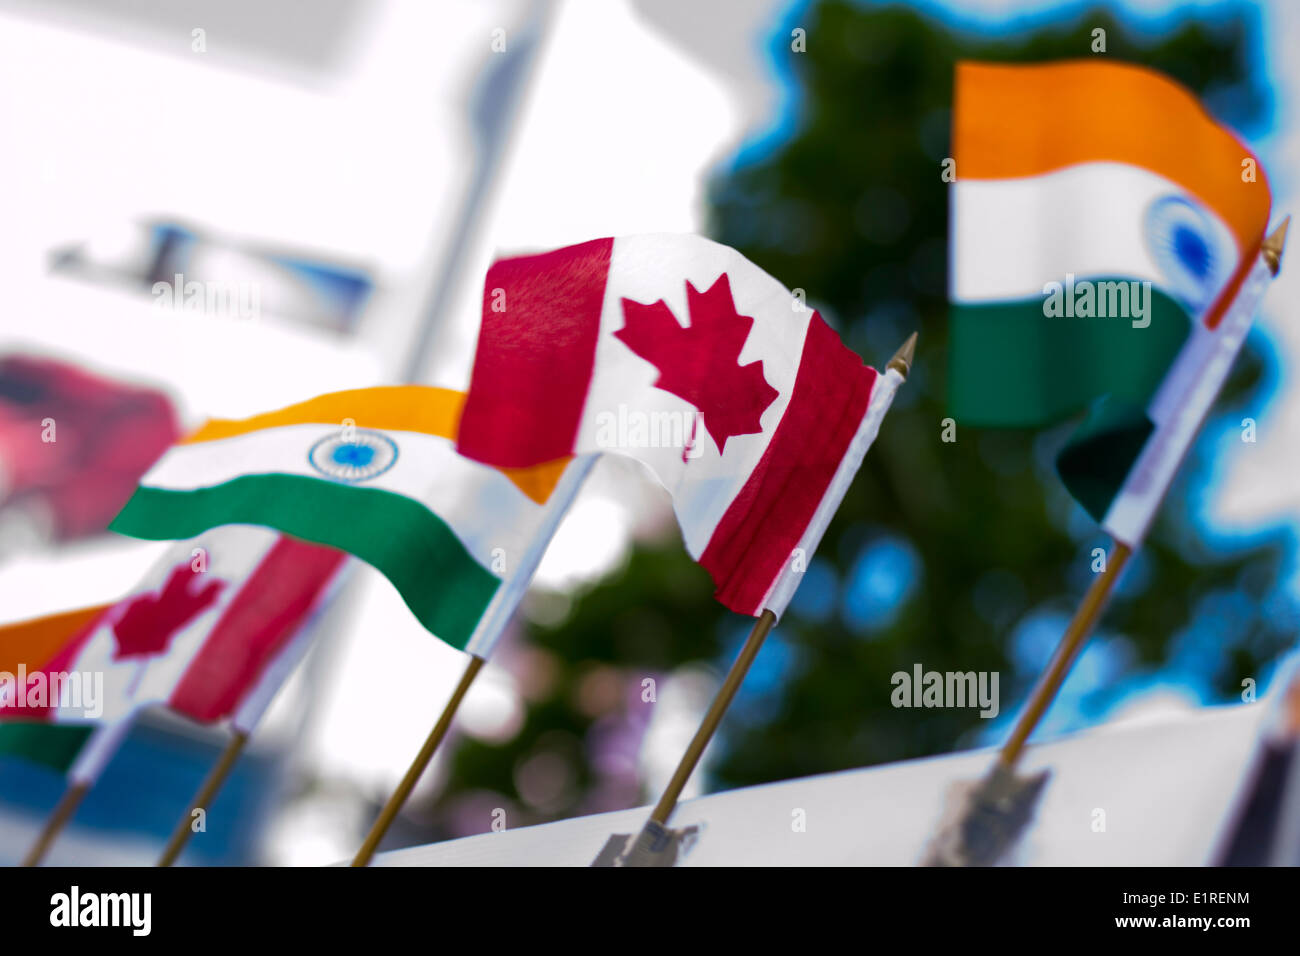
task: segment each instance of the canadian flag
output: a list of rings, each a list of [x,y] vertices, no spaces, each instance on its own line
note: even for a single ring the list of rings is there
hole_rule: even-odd
[[[592,241],[542,254],[499,260],[487,272],[479,343],[457,445],[463,455],[500,467],[526,467],[576,454],[614,452],[642,461],[670,493],[689,553],[713,575],[719,601],[742,614],[782,613],[878,429],[902,376],[893,370],[882,376],[862,362],[805,302],[731,248],[692,235],[648,235]]]
[[[0,627],[0,719],[70,723],[111,723],[124,720],[142,706],[163,705],[205,724],[235,716],[252,701],[264,708],[269,676],[276,685],[303,650],[298,637],[307,618],[324,600],[346,555],[336,550],[302,542],[261,527],[229,525],[173,545],[134,592],[115,604]]]

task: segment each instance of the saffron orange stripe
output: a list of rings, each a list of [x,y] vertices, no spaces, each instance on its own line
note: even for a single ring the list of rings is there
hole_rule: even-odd
[[[340,427],[349,421],[357,427],[386,431],[403,431],[423,433],[456,441],[466,396],[462,392],[432,386],[405,385],[366,388],[330,393],[274,411],[239,420],[213,419],[182,440],[180,444],[194,444],[225,439],[277,427],[305,424],[334,424]],[[571,458],[567,457],[533,467],[500,470],[529,498],[539,503],[547,500]]]
[[[182,440],[183,445],[223,439],[275,427],[304,424],[332,424],[342,426],[349,421],[359,428],[418,432],[455,440],[465,397],[461,392],[436,387],[408,385],[349,390],[330,393],[274,411],[239,420],[213,419]]]
[[[1078,60],[1047,64],[1017,65],[965,62],[957,64],[953,118],[953,151],[958,179],[994,179],[1031,177],[1074,164],[1102,161],[1121,162],[1143,167],[1174,181],[1208,205],[1232,230],[1244,259],[1253,259],[1266,228],[1271,206],[1269,184],[1253,153],[1209,116],[1189,90],[1157,72],[1129,64]],[[1244,159],[1255,160],[1257,182],[1242,182]]]
[[[97,617],[114,605],[105,605],[73,610],[0,627],[0,672],[16,674],[20,663],[30,672],[44,667],[69,642]]]

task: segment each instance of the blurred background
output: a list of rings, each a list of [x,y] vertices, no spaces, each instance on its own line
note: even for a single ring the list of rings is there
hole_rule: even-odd
[[[961,430],[956,444],[938,442],[945,406],[947,196],[938,171],[948,152],[953,63],[962,57],[1026,61],[1090,55],[1094,29],[1105,29],[1108,57],[1150,65],[1180,80],[1263,158],[1278,214],[1296,209],[1293,169],[1300,146],[1300,10],[1294,3],[852,2],[845,0],[276,0],[0,0],[0,439],[0,624],[113,600],[132,588],[166,546],[112,537],[103,530],[162,446],[206,417],[245,416],[327,391],[407,380],[467,388],[485,268],[497,256],[642,231],[702,232],[737,249],[808,299],[870,364],[881,366],[911,331],[920,330],[919,361],[781,624],[768,641],[687,795],[987,745],[1003,736],[1088,582],[1091,550],[1106,543],[1057,481],[1051,462],[1073,425],[1040,432]],[[605,460],[564,524],[515,623],[463,706],[452,737],[384,845],[391,848],[489,831],[501,811],[510,828],[646,803],[658,794],[751,623],[714,603],[710,580],[683,551],[665,494],[634,466]],[[1295,550],[1300,436],[1300,327],[1285,305],[1300,288],[1300,270],[1284,268],[1224,394],[1112,608],[1039,734],[1240,700],[1245,680],[1262,693],[1300,626]],[[462,656],[429,637],[379,574],[358,566],[321,619],[315,649],[279,698],[183,862],[321,864],[348,858],[431,727],[464,666]],[[142,719],[49,858],[54,863],[150,863],[226,738],[161,712]],[[969,710],[894,710],[889,675],[919,663],[929,670],[999,671],[1003,708],[992,722]],[[16,861],[64,787],[51,770],[0,755],[0,862]],[[57,408],[61,454],[28,461],[13,449]],[[1257,420],[1256,442],[1241,441],[1243,418]]]

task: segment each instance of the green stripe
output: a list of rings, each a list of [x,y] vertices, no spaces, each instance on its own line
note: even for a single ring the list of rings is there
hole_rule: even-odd
[[[1150,326],[1136,329],[1127,318],[1050,317],[1044,314],[1043,297],[1004,302],[952,305],[949,356],[949,411],[959,425],[1002,427],[1036,427],[1054,423],[1088,408],[1096,399],[1107,395],[1144,409],[1190,332],[1189,315],[1175,300],[1152,287],[1148,313]],[[1102,277],[1093,282],[1113,281]]]
[[[42,765],[64,774],[70,769],[86,740],[93,731],[92,727],[81,725],[58,725],[26,721],[0,721],[0,756],[11,756]]]
[[[952,305],[949,363],[949,411],[959,424],[998,427],[1035,427],[1052,424],[1087,409],[1085,420],[1058,455],[1057,470],[1067,489],[1096,520],[1102,521],[1153,428],[1145,409],[1190,333],[1191,319],[1179,303],[1152,287],[1147,327],[1135,328],[1130,317],[1053,317],[1044,313],[1044,297],[1005,302]],[[1092,282],[1123,281],[1099,277]]]
[[[416,617],[430,631],[450,645],[463,650],[501,581],[476,561],[446,523],[419,502],[397,493],[300,476],[270,474],[246,476],[215,486],[184,492],[140,486],[109,529],[124,534],[147,539],[181,539],[195,536],[215,526],[234,523],[264,525],[305,540],[345,550],[372,565],[391,581]]]

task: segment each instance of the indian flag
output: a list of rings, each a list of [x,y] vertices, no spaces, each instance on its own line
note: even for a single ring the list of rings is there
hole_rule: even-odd
[[[70,769],[92,728],[112,731],[100,739],[119,740],[135,714],[145,707],[164,706],[203,724],[235,717],[273,693],[301,654],[304,623],[325,602],[345,556],[341,552],[288,538],[261,527],[229,526],[172,546],[136,589],[114,604],[66,612],[0,627],[0,753],[19,756],[62,770]],[[113,748],[102,744],[96,750],[106,758]]]
[[[1087,410],[1085,425],[1057,463],[1068,487],[1086,508],[1123,541],[1142,537],[1167,479],[1135,467],[1154,436],[1187,419],[1188,401],[1205,412],[1248,326],[1228,321],[1233,302],[1252,304],[1260,288],[1251,278],[1270,217],[1270,188],[1257,159],[1235,136],[1214,121],[1186,89],[1156,72],[1132,65],[1092,60],[1035,65],[958,64],[952,126],[956,182],[951,187],[951,268],[950,409],[958,423],[979,426],[1041,426]],[[1175,441],[1162,441],[1160,476],[1178,465],[1190,433]],[[1127,493],[1142,497],[1114,514],[1111,507]]]
[[[249,419],[212,421],[167,451],[141,480],[139,488],[110,527],[120,533],[151,539],[183,538],[229,523],[264,525],[297,538],[350,552],[384,573],[425,628],[453,646],[484,657],[501,628],[501,614],[513,610],[568,500],[551,496],[564,475],[574,489],[586,463],[553,462],[543,467],[503,472],[459,457],[454,446],[465,396],[458,392],[424,386],[395,386],[333,393]]]
[[[600,239],[540,254],[498,260],[486,276],[481,328],[459,447],[466,456],[502,467],[528,466],[576,454],[618,453],[641,461],[669,492],[688,552],[713,576],[719,601],[742,614],[782,613],[878,430],[902,377],[895,369],[882,374],[867,366],[803,300],[734,250],[698,236],[662,234]]]

